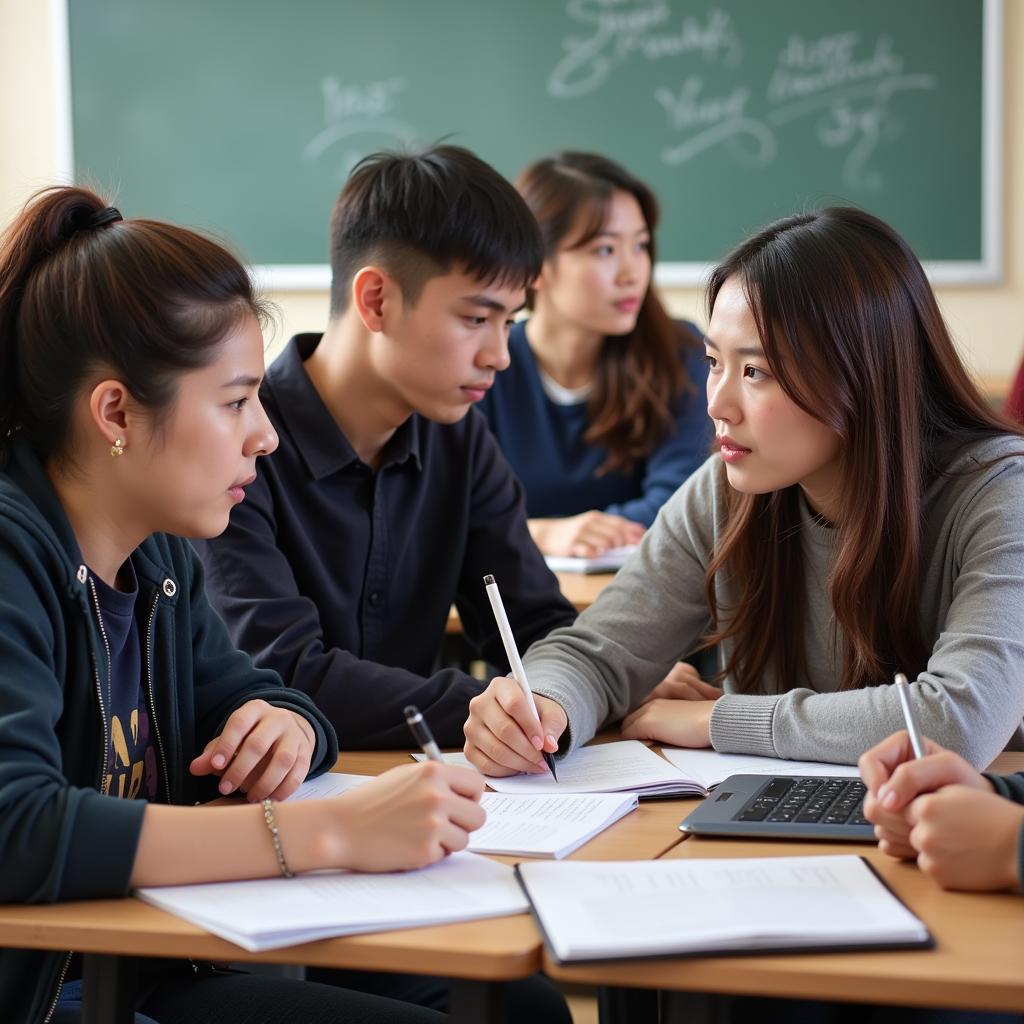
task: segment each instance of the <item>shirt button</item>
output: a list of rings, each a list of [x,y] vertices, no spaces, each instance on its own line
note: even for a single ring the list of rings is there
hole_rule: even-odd
[[[383,600],[383,594],[377,590],[369,594],[369,604],[373,607],[379,607]]]

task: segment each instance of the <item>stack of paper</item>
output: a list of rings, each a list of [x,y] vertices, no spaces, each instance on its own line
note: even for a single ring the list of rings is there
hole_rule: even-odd
[[[528,907],[510,867],[463,851],[421,870],[399,873],[365,874],[346,872],[309,873],[298,877],[138,889],[137,897],[251,951],[273,949],[328,937],[439,924],[520,913]]]
[[[472,833],[468,849],[482,853],[561,858],[570,854],[596,835],[637,807],[636,793],[541,795],[509,795],[485,793],[481,802],[487,814],[487,822],[476,832]]]
[[[486,792],[480,801],[487,814],[485,825],[471,835],[468,850],[478,853],[562,858],[576,849],[637,807],[636,793],[531,795],[510,796]],[[371,780],[369,776],[329,773],[304,783],[289,799],[294,800],[332,797]]]
[[[680,859],[649,862],[576,862],[520,864],[516,869],[555,959],[563,962],[651,956],[772,951],[782,949],[833,950],[932,945],[927,928],[889,890],[862,858],[850,855],[737,859]]]

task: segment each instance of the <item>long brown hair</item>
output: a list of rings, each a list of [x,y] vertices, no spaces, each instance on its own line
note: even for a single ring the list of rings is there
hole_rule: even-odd
[[[208,365],[215,357],[217,345],[247,313],[265,323],[268,309],[256,296],[244,266],[220,245],[190,230],[154,220],[125,220],[96,193],[79,187],[54,187],[35,194],[0,239],[0,468],[6,463],[15,434],[25,437],[43,458],[68,456],[72,406],[82,387],[101,373],[114,373],[158,425],[177,392],[179,374]]]
[[[588,404],[589,423],[583,440],[607,449],[609,455],[600,470],[629,472],[636,462],[649,456],[675,426],[675,405],[682,395],[693,390],[680,357],[681,349],[697,342],[671,320],[651,285],[646,291],[634,330],[627,335],[606,338],[599,354],[593,391]],[[606,158],[589,153],[565,152],[533,163],[521,172],[515,183],[540,224],[546,258],[551,258],[583,221],[583,233],[573,240],[572,248],[583,247],[603,229],[614,193],[627,192],[636,198],[651,236],[651,261],[655,262],[655,232],[661,212],[653,192],[618,164]],[[534,294],[528,291],[528,305],[532,308]]]
[[[922,635],[918,615],[923,491],[965,444],[999,435],[1024,433],[989,407],[961,363],[920,263],[904,240],[881,220],[855,208],[831,208],[778,221],[739,246],[712,272],[707,295],[709,317],[724,282],[736,277],[746,293],[768,364],[784,392],[804,411],[832,428],[840,439],[839,505],[846,513],[835,526],[837,555],[829,586],[836,627],[843,640],[841,689],[852,689],[888,681],[895,670],[914,674],[925,666],[933,639]],[[729,639],[735,647],[720,677],[731,676],[740,692],[755,691],[767,665],[783,689],[807,677],[803,629],[807,604],[800,535],[801,495],[796,484],[778,492],[745,495],[728,488],[725,532],[707,570],[706,587],[713,618],[707,646]],[[718,608],[714,583],[720,575],[735,589],[735,606]]]

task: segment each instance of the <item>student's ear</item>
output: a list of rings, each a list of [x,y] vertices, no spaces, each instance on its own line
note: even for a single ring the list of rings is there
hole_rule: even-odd
[[[114,447],[119,440],[126,451],[131,448],[133,440],[139,440],[133,424],[136,417],[130,414],[133,403],[127,388],[122,382],[115,379],[105,379],[94,386],[89,396],[89,415],[91,423],[98,429],[104,445]]]
[[[372,332],[379,333],[383,331],[386,307],[393,293],[395,285],[391,278],[379,267],[369,266],[361,269],[354,276],[352,286],[352,304],[366,328]]]
[[[547,283],[552,270],[550,261],[546,259],[542,265],[541,271],[529,287],[536,293],[543,291]]]

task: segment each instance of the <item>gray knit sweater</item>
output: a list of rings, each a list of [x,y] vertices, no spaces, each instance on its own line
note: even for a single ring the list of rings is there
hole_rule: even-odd
[[[927,665],[910,686],[924,734],[982,767],[1004,748],[1024,750],[1024,455],[1018,454],[986,466],[997,456],[1024,451],[1024,439],[1005,437],[968,446],[927,490],[923,504],[920,616],[924,635],[934,642]],[[705,571],[722,526],[725,481],[718,456],[711,457],[665,505],[638,550],[596,602],[572,626],[555,631],[529,649],[524,663],[534,691],[557,700],[567,712],[570,727],[561,747],[564,753],[587,741],[603,724],[616,721],[638,705],[707,627],[709,612],[704,590]],[[728,678],[711,718],[711,739],[716,750],[848,763],[903,724],[897,693],[889,684],[836,693],[842,661],[834,643],[828,580],[833,560],[833,531],[814,519],[806,508],[802,524],[807,593],[807,678],[787,680],[779,687],[767,671],[763,695],[736,694]],[[719,608],[728,608],[732,596],[727,586],[717,584]]]

